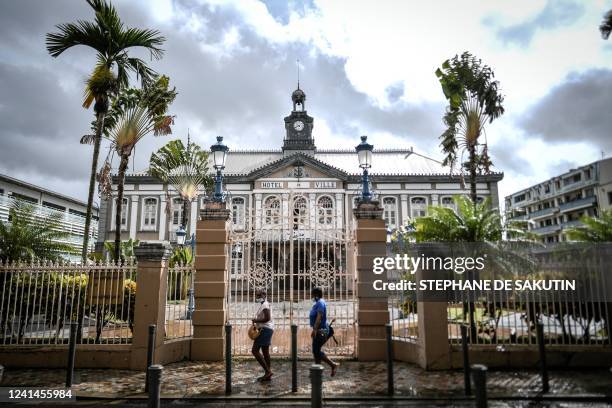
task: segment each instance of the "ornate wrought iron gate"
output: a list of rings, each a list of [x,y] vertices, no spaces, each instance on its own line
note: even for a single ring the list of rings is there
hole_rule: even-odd
[[[326,345],[326,352],[332,355],[353,356],[355,352],[356,318],[356,290],[353,241],[350,227],[340,220],[333,206],[324,199],[319,199],[316,204],[303,195],[287,194],[283,200],[279,197],[267,197],[261,209],[255,209],[245,215],[234,213],[229,248],[227,308],[229,321],[233,328],[233,355],[249,355],[252,344],[246,333],[258,308],[254,298],[256,289],[265,288],[271,305],[275,329],[270,352],[275,355],[290,356],[291,333],[290,328],[293,323],[298,324],[298,354],[307,356],[311,351],[311,341],[308,315],[312,304],[310,293],[313,287],[322,287],[328,307],[328,320],[335,319],[334,328],[337,345],[332,338]]]

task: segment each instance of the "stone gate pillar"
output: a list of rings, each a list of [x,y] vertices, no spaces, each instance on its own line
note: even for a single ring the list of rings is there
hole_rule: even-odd
[[[205,208],[201,210],[196,229],[196,238],[195,277],[194,285],[195,307],[193,318],[194,331],[191,348],[191,359],[197,361],[222,361],[224,356],[224,326],[226,322],[225,300],[227,284],[227,269],[228,221],[230,214],[224,203],[214,203],[206,203]]]
[[[156,355],[160,355],[156,351],[163,345],[165,334],[165,314],[168,266],[167,261],[173,250],[169,243],[157,242],[153,243],[143,242],[133,249],[137,260],[136,291],[134,310],[132,349],[130,356],[130,368],[141,370],[146,368],[146,359],[148,343],[148,326],[153,323],[157,326],[155,343]]]
[[[386,257],[386,229],[382,216],[383,210],[377,201],[365,203],[359,203],[357,207],[353,212],[356,219],[356,258],[358,302],[357,358],[361,361],[385,360],[386,353],[385,327],[389,320],[387,293],[375,291],[372,284],[374,280],[387,280],[386,274],[376,275],[372,271],[374,257]]]

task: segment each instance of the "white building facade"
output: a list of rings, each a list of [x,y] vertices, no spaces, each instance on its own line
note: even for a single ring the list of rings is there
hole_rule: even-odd
[[[86,203],[68,196],[4,175],[0,174],[0,222],[9,222],[9,210],[16,200],[34,206],[36,215],[43,216],[51,214],[59,214],[61,218],[60,228],[70,235],[61,242],[71,244],[80,253],[83,241],[86,211],[87,207]],[[98,222],[98,209],[96,205],[92,212],[92,219],[89,237],[90,249],[93,250],[98,237],[97,228]],[[80,255],[70,255],[66,254],[66,258],[76,262],[80,262]]]
[[[361,192],[361,172],[354,146],[343,149],[317,149],[313,135],[314,120],[305,109],[305,94],[299,88],[292,94],[293,108],[289,116],[284,118],[286,134],[280,149],[268,150],[240,150],[232,147],[232,137],[226,137],[225,141],[230,148],[224,172],[224,190],[228,192],[227,205],[232,211],[232,223],[236,226],[243,225],[253,212],[261,214],[261,226],[277,216],[297,214],[319,224],[335,223],[338,229],[352,220],[352,210]],[[373,163],[370,173],[373,192],[384,208],[384,217],[389,229],[393,229],[414,219],[426,215],[428,206],[442,205],[453,206],[453,195],[469,194],[462,186],[458,176],[451,176],[449,169],[438,161],[418,153],[412,149],[395,149],[378,146],[375,140],[369,140],[374,144]],[[122,221],[122,239],[130,238],[151,241],[174,241],[181,221],[182,201],[173,188],[144,173],[126,175]],[[99,243],[114,239],[115,201],[102,201],[100,210]],[[499,206],[497,182],[502,179],[503,173],[493,173],[478,177],[477,192],[481,198],[490,198],[494,208]],[[205,193],[203,190],[197,201],[192,203],[186,230],[194,233],[198,213],[204,204]],[[360,141],[356,134],[355,145]]]

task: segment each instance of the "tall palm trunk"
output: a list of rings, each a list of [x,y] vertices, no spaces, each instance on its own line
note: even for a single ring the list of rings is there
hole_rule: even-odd
[[[89,235],[91,223],[93,206],[94,193],[96,182],[96,178],[102,132],[104,121],[106,115],[107,109],[103,107],[101,110],[96,113],[96,131],[94,141],[94,147],[90,177],[87,206],[82,251],[82,262],[86,264],[89,244]]]
[[[125,173],[128,166],[129,160],[129,154],[123,153],[121,155],[121,159],[118,171],[117,199],[115,219],[115,245],[114,249],[115,255],[115,259],[118,263],[120,261],[121,249],[121,222],[122,204],[124,189]]]
[[[477,175],[476,152],[476,148],[475,144],[470,143],[468,147],[469,157],[470,191],[470,197],[474,206],[476,205],[477,201],[477,180],[476,182]]]
[[[187,225],[188,219],[188,213],[190,210],[190,201],[184,198],[183,203],[183,208],[182,215],[181,224],[186,231],[187,231],[188,227]]]

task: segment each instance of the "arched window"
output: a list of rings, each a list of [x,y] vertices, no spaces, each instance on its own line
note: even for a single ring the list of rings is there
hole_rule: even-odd
[[[121,230],[127,230],[127,218],[129,202],[127,198],[124,197],[122,200],[121,213]],[[117,208],[117,199],[115,199],[114,202],[112,218],[111,223],[111,230],[115,230],[115,220]]]
[[[306,198],[302,196],[298,196],[294,198],[293,204],[293,208],[294,224],[305,224],[308,218],[308,204]]]
[[[427,210],[427,200],[423,197],[412,197],[411,200],[411,218],[417,218],[426,216]]]
[[[276,196],[267,197],[264,203],[264,208],[265,224],[279,224],[280,222],[281,208],[280,201]]]
[[[456,207],[454,202],[453,197],[449,196],[445,196],[440,198],[440,205],[443,207],[450,208],[454,210]]]
[[[155,230],[157,221],[157,216],[158,202],[157,198],[150,197],[146,197],[143,201],[143,206],[141,224],[141,230]]]
[[[241,197],[237,197],[232,199],[232,221],[234,225],[244,225],[245,221],[245,199]]]
[[[317,205],[318,213],[318,220],[319,224],[332,224],[334,207],[333,200],[327,196],[323,196],[318,199]]]
[[[180,198],[174,198],[172,201],[172,225],[177,227],[181,226],[183,215],[183,200]]]
[[[397,225],[397,201],[395,197],[383,197],[383,216],[385,223],[388,228],[395,228]]]

